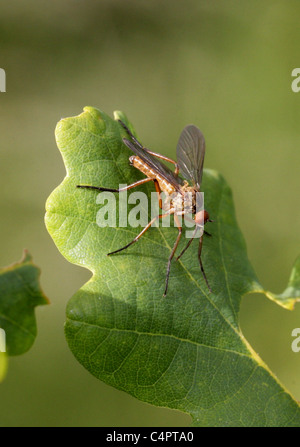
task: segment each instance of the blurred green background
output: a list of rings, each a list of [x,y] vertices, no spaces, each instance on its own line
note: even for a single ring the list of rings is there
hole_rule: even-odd
[[[60,255],[44,226],[44,204],[51,191],[62,181],[65,171],[54,137],[54,127],[60,118],[79,114],[86,105],[95,106],[111,115],[114,110],[123,110],[134,124],[140,138],[148,147],[173,157],[179,133],[186,124],[193,123],[202,128],[207,144],[205,166],[221,171],[233,189],[238,220],[247,242],[249,256],[263,285],[274,292],[280,292],[285,288],[293,262],[299,253],[299,165],[300,161],[299,140],[300,95],[291,90],[291,69],[300,66],[299,52],[300,32],[300,2],[296,0],[248,1],[231,0],[205,1],[197,0],[173,1],[113,0],[19,1],[1,2],[0,31],[0,67],[6,69],[7,93],[0,93],[1,198],[1,240],[0,265],[4,266],[21,258],[23,248],[28,248],[42,271],[41,284],[52,305],[37,308],[38,337],[32,349],[26,355],[10,360],[7,378],[0,386],[0,426],[182,426],[190,424],[190,418],[182,413],[150,406],[99,382],[82,368],[69,351],[64,336],[63,327],[67,300],[91,277],[88,271],[70,264]],[[293,313],[283,309],[262,296],[250,295],[243,299],[241,310],[241,327],[250,343],[290,392],[300,401],[300,353],[291,351],[292,329],[300,326],[300,304]]]

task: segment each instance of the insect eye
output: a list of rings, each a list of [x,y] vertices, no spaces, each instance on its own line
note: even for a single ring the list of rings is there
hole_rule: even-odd
[[[204,211],[204,223],[206,223],[209,219],[209,214],[205,209]]]

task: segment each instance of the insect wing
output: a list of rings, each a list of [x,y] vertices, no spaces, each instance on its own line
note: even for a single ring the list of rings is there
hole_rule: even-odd
[[[187,125],[183,130],[179,138],[177,146],[177,161],[181,172],[185,179],[193,181],[198,188],[200,188],[202,176],[204,159],[205,153],[205,140],[203,135],[201,131],[196,126],[192,125]]]
[[[151,154],[144,148],[139,147],[133,142],[123,137],[124,144],[129,148],[140,158],[151,168],[157,173],[161,175],[164,179],[170,183],[179,191],[181,186],[182,182],[180,178],[175,176],[172,170],[170,169],[163,163],[157,158]]]

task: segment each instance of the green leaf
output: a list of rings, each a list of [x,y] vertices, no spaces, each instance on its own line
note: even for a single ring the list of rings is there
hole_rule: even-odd
[[[293,267],[287,287],[282,294],[274,294],[268,291],[265,292],[267,297],[276,302],[283,307],[292,310],[294,307],[296,301],[299,301],[300,293],[300,255],[296,260]]]
[[[2,352],[0,352],[0,384],[3,381],[6,375],[7,369],[7,357],[6,353]]]
[[[11,356],[23,354],[30,349],[36,337],[37,331],[35,316],[34,311],[36,306],[47,304],[48,300],[40,289],[39,280],[40,271],[32,262],[31,255],[25,251],[21,261],[4,268],[0,269],[0,328],[5,331],[6,347],[7,354]]]
[[[96,109],[87,106],[81,115],[61,120],[57,125],[56,138],[68,173],[61,185],[52,193],[47,202],[46,225],[57,247],[70,262],[86,267],[93,272],[92,278],[68,302],[65,330],[70,349],[81,364],[99,379],[142,400],[155,405],[178,409],[192,415],[194,424],[200,426],[300,426],[299,406],[250,346],[241,332],[238,319],[241,297],[248,292],[262,292],[284,307],[291,308],[299,295],[299,261],[295,266],[288,288],[282,295],[276,296],[263,290],[248,259],[244,240],[236,221],[231,190],[221,175],[215,171],[205,170],[202,188],[205,193],[205,205],[215,223],[207,223],[207,230],[213,235],[204,239],[202,259],[213,293],[209,293],[198,266],[196,241],[178,262],[172,262],[168,295],[163,299],[166,263],[177,234],[176,228],[151,228],[138,242],[121,253],[108,257],[107,253],[122,247],[133,239],[141,229],[128,227],[99,227],[96,222],[100,205],[96,203],[98,191],[75,188],[79,184],[117,188],[120,183],[129,184],[145,176],[129,165],[128,158],[132,154],[122,142],[125,132],[116,119],[121,117],[129,125],[124,113],[115,112],[115,120]],[[148,193],[155,188],[147,183],[138,189]],[[177,252],[186,244],[184,239]]]

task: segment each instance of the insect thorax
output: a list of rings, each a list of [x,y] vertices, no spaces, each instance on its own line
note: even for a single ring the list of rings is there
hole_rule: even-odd
[[[189,186],[187,181],[185,181],[182,187],[180,192],[174,192],[167,197],[164,203],[164,207],[174,208],[176,214],[196,214],[196,194],[197,192],[194,187]]]

